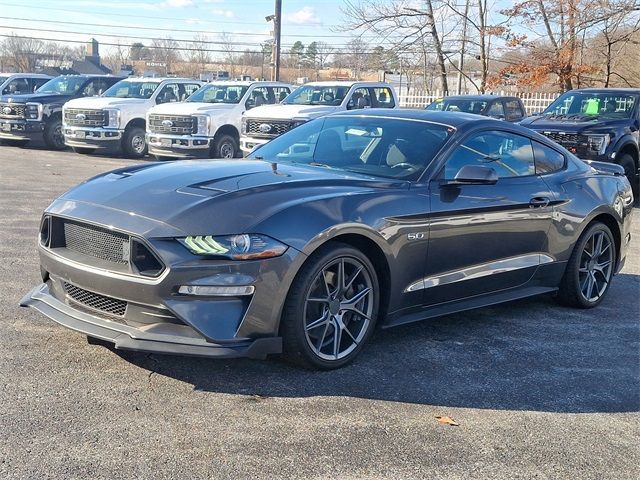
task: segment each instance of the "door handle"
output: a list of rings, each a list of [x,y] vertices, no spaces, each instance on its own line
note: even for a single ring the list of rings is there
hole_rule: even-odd
[[[548,206],[551,200],[547,197],[535,197],[530,200],[529,204],[530,208],[540,208]]]

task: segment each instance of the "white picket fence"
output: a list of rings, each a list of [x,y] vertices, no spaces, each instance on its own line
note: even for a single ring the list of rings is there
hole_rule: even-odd
[[[539,92],[510,92],[501,91],[497,92],[487,92],[492,94],[514,96],[519,97],[523,102],[528,114],[542,111],[559,96],[557,93]],[[443,98],[444,95],[438,90],[432,91],[417,90],[413,90],[399,92],[399,103],[402,108],[423,108],[439,98]],[[477,94],[477,92],[465,92],[462,94]]]

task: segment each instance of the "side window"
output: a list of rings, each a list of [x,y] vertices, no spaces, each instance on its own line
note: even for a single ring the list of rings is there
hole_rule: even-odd
[[[2,94],[22,94],[31,93],[27,79],[18,78],[10,82],[3,90]]]
[[[517,121],[523,118],[524,114],[521,109],[520,104],[517,100],[513,99],[514,100],[509,100],[505,101],[505,117],[507,121]]]
[[[537,174],[543,174],[555,172],[564,168],[566,161],[565,156],[553,149],[535,141],[532,141],[533,145],[535,160],[535,168]]]
[[[505,113],[503,105],[501,101],[495,101],[490,107],[488,111],[487,112],[487,116],[495,118],[505,118]]]
[[[270,102],[268,103],[280,103],[290,92],[291,91],[289,87],[269,87],[269,92],[270,90],[272,97],[273,95],[273,102],[271,102],[271,98],[269,98]]]
[[[96,80],[92,80],[86,83],[80,92],[80,95],[86,97],[90,97],[95,96],[99,94],[99,87],[97,79]]]
[[[48,82],[48,79],[44,78],[34,78],[36,79],[32,79],[32,91],[34,92],[43,85]]]
[[[390,88],[386,87],[379,88],[375,88],[371,89],[373,92],[373,97],[375,101],[375,106],[379,108],[391,108],[395,107],[395,103],[393,95]]]
[[[267,87],[255,87],[251,92],[249,97],[246,102],[246,108],[249,109],[255,107],[261,106],[270,103],[274,103],[268,100],[269,92]]]
[[[169,83],[171,84],[167,84],[161,89],[156,98],[156,104],[175,102],[179,101],[179,94],[178,85],[174,83]]]
[[[445,164],[444,179],[453,179],[459,170],[465,165],[481,165],[493,168],[496,172],[499,178],[505,178],[531,175],[535,174],[535,165],[532,145],[529,139],[513,133],[497,131],[492,131],[473,135],[456,148]]]
[[[197,84],[182,84],[181,87],[181,94],[180,101],[183,101],[198,90],[201,86]]]
[[[96,95],[99,95],[103,93],[108,89],[110,85],[109,84],[105,78],[94,79],[94,86],[96,93]]]
[[[359,109],[364,108],[371,107],[372,104],[370,96],[369,89],[364,87],[356,89],[353,93],[347,107],[349,109]]]

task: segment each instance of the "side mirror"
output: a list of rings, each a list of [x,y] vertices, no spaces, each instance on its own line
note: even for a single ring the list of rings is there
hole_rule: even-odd
[[[498,176],[495,170],[491,167],[480,165],[465,165],[457,172],[453,180],[445,180],[445,185],[491,185],[496,184],[498,180]]]
[[[245,103],[245,107],[247,111],[255,106],[255,102],[251,99],[248,99]]]

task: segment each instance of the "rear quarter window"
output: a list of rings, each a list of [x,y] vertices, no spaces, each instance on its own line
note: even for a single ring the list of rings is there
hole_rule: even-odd
[[[553,149],[535,141],[532,141],[534,153],[536,174],[546,174],[555,172],[563,169],[566,163],[566,159],[564,155],[554,149]]]

